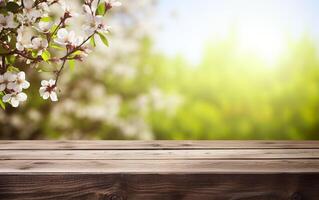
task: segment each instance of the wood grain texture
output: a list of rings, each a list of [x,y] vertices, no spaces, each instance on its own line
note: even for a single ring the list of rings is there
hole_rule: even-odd
[[[319,149],[239,149],[233,150],[229,149],[219,150],[221,149],[207,150],[197,150],[199,149],[192,150],[187,150],[115,150],[43,150],[20,150],[0,151],[0,160],[205,160],[220,159],[228,160],[271,159],[319,159]]]
[[[318,200],[319,183],[318,185],[319,174],[299,175],[262,175],[258,174],[254,175],[218,175],[214,174],[192,175],[159,175],[155,174],[143,175],[133,175],[118,174],[114,175],[43,175],[23,176],[9,175],[0,176],[0,199],[11,200],[53,200],[58,199],[77,200],[81,199],[94,200],[172,200],[243,200],[297,200],[301,199],[310,200]]]
[[[50,173],[80,173],[84,174],[97,173],[103,173],[112,174],[116,173],[139,174],[148,174],[152,173],[163,174],[201,174],[205,173],[226,174],[257,174],[255,173],[264,174],[299,173],[319,173],[319,160],[308,159],[300,160],[301,159],[295,160],[286,159],[284,160],[194,160],[113,160],[33,160],[4,160],[0,161],[0,170],[2,174],[27,174]]]
[[[162,199],[169,200],[181,199],[216,200],[319,200],[319,141],[182,141],[0,141],[0,200],[30,200],[59,199],[118,200],[135,199],[158,200]]]

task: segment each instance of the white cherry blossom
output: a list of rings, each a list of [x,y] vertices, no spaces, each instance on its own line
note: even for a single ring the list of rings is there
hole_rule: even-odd
[[[0,75],[0,91],[4,91],[7,87],[8,84],[15,81],[16,79],[16,77],[17,75],[11,72],[7,72],[2,75]]]
[[[94,13],[95,9],[96,10],[95,6],[94,8],[92,4],[91,8],[89,5],[85,4],[82,6],[84,13],[85,14],[93,15],[91,14]]]
[[[104,20],[103,16],[97,15],[96,16],[92,15],[87,15],[87,17],[85,19],[85,24],[83,25],[83,29],[84,29],[87,35],[91,35],[96,31],[100,32],[104,32],[105,33],[109,31],[110,27],[111,26],[107,26],[104,22]]]
[[[10,11],[9,14],[6,16],[5,16],[1,14],[0,15],[0,30],[1,32],[3,28],[16,28],[18,24],[14,21],[14,16]]]
[[[78,16],[78,13],[72,9],[72,7],[68,1],[68,3],[64,0],[59,0],[58,2],[60,5],[63,11],[69,15],[70,17],[74,17]]]
[[[48,4],[45,2],[41,2],[43,3],[39,3],[37,7],[38,7],[38,10],[39,8],[42,12],[42,14],[47,13],[50,11]]]
[[[53,24],[54,23],[41,21],[36,25],[38,26],[35,26],[35,29],[40,32],[47,33],[49,32]]]
[[[113,7],[119,7],[123,4],[122,3],[116,0],[105,0],[106,5],[107,3],[107,8],[109,9]]]
[[[110,27],[105,24],[102,15],[97,15],[96,8],[100,5],[100,1],[89,0],[85,0],[84,10],[86,23],[83,27],[82,33],[77,34],[72,30],[68,30],[64,27],[77,27],[78,23],[72,24],[80,20],[82,24],[83,18],[72,20],[78,16],[78,9],[75,13],[72,9],[80,7],[72,6],[80,4],[64,0],[47,0],[43,1],[33,0],[8,0],[7,2],[13,2],[17,5],[17,9],[14,9],[14,13],[8,12],[8,8],[4,7],[5,11],[0,13],[0,31],[6,36],[8,33],[8,37],[3,37],[3,45],[6,49],[4,56],[6,62],[9,57],[5,55],[17,57],[17,60],[24,62],[27,66],[32,63],[36,67],[44,61],[44,56],[49,57],[49,55],[44,55],[43,52],[50,47],[60,48],[53,44],[52,41],[66,48],[66,51],[54,55],[49,61],[59,63],[59,61],[76,60],[82,61],[88,54],[94,45],[89,45],[90,38],[85,35],[92,36],[99,33],[104,33],[108,32]],[[4,64],[10,71],[0,74],[0,90],[4,95],[2,98],[3,102],[9,103],[14,107],[18,107],[21,101],[26,101],[27,95],[22,91],[30,87],[30,83],[26,80],[26,76],[24,72],[17,72],[20,68],[17,61],[13,63],[9,62]],[[39,92],[43,99],[50,99],[53,101],[58,101],[57,92],[57,85],[55,80],[42,80]],[[113,0],[102,0],[102,4],[106,6],[106,10],[122,5],[119,1]],[[51,20],[51,15],[53,19],[61,18],[52,31],[52,26],[56,23]],[[56,80],[59,78],[61,70],[56,75]],[[42,55],[43,59],[38,59],[37,55]],[[63,13],[59,12],[56,8],[60,9]],[[14,40],[15,47],[11,45]],[[51,7],[54,4],[58,6]],[[59,69],[63,70],[63,66]]]
[[[23,20],[25,24],[26,23],[31,22],[35,22],[38,18],[42,17],[43,13],[43,10],[40,8],[36,9],[32,6],[34,6],[34,0],[23,0],[23,7],[24,5],[23,13],[24,14],[20,15],[20,20]]]
[[[3,96],[2,99],[3,102],[8,102],[14,107],[18,107],[21,101],[22,102],[27,100],[27,95],[25,93],[21,92],[12,92],[14,93],[10,93]]]
[[[17,92],[21,92],[24,88],[25,89],[29,88],[30,84],[27,80],[26,82],[25,75],[26,74],[22,71],[18,73],[14,76],[15,78],[16,79],[12,82],[9,82],[7,86],[8,89],[13,90]]]
[[[23,0],[23,5],[25,9],[32,9],[32,8],[34,4],[34,0]]]
[[[46,100],[47,99],[50,97],[51,101],[58,101],[56,90],[57,90],[56,85],[55,86],[56,81],[52,79],[48,80],[42,80],[41,82],[41,86],[39,90],[40,96],[44,99]]]
[[[57,37],[54,41],[58,44],[65,46],[69,45],[72,46],[78,46],[83,42],[83,38],[79,36],[76,36],[74,31],[68,31],[64,28],[61,28],[57,33]]]
[[[38,37],[34,38],[33,38],[31,42],[32,46],[32,50],[33,49],[38,51],[38,55],[41,55],[44,49],[45,50],[48,46],[48,41],[45,39]]]
[[[17,36],[17,40],[16,47],[19,51],[23,51],[26,48],[32,48],[32,43],[31,41],[33,37],[34,37],[32,28],[27,26],[21,26],[17,31],[18,35]]]

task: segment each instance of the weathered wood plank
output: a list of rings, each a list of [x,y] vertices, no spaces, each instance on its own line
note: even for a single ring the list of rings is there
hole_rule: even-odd
[[[319,193],[318,174],[288,175],[281,174],[277,175],[262,175],[258,174],[249,176],[232,174],[228,175],[207,174],[199,175],[127,175],[123,174],[105,175],[69,175],[36,175],[26,176],[4,175],[0,176],[0,199],[7,200],[79,200],[139,200],[143,199],[148,200],[191,200],[195,199],[206,200],[304,200],[317,200]]]
[[[28,149],[59,149],[63,150],[72,149],[85,150],[89,149],[96,150],[102,150],[125,149],[131,150],[136,149],[205,149],[314,149],[312,148],[319,149],[319,141],[250,141],[45,141],[47,140],[39,141],[26,141],[22,140],[18,141],[2,140],[0,143],[0,149],[6,150],[13,149],[11,150]]]
[[[0,141],[0,200],[31,200],[58,199],[119,200],[134,199],[161,200],[191,199],[212,200],[299,200],[303,199],[312,200],[317,200],[319,195],[319,141],[195,141]]]
[[[0,160],[0,174],[28,174],[51,173],[82,173],[86,174],[95,173],[103,173],[110,174],[119,173],[142,174],[158,173],[161,174],[200,174],[204,173],[225,174],[270,174],[293,173],[297,173],[301,174],[306,173],[319,173],[319,159],[287,159],[283,160]]]
[[[214,159],[237,160],[264,159],[319,159],[319,149],[235,149],[237,150],[227,149],[222,150],[218,149],[200,150],[196,149],[194,150],[0,150],[0,160],[184,160],[210,160]]]

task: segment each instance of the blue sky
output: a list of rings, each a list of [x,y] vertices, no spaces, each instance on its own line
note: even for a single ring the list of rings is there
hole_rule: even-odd
[[[227,36],[229,30],[236,29],[245,49],[260,52],[261,56],[268,60],[273,59],[283,51],[282,46],[288,36],[294,39],[302,36],[306,32],[319,41],[319,0],[185,0],[181,1],[177,0],[158,0],[158,11],[156,15],[156,22],[160,25],[160,29],[157,33],[155,38],[156,42],[156,47],[169,55],[181,54],[188,58],[192,63],[198,63],[201,57],[201,52],[206,41],[217,41]]]

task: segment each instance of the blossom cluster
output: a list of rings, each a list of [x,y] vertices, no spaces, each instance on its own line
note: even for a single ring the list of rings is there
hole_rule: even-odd
[[[2,106],[6,103],[10,103],[13,107],[17,107],[19,103],[26,100],[28,96],[21,90],[26,89],[30,86],[29,82],[25,80],[25,74],[22,70],[26,66],[20,66],[22,63],[39,71],[43,64],[52,66],[54,68],[50,71],[54,77],[48,80],[42,80],[39,91],[40,95],[43,99],[50,99],[57,102],[58,81],[66,64],[73,66],[75,60],[82,61],[91,51],[95,46],[95,35],[98,35],[103,43],[108,46],[106,34],[109,32],[110,28],[105,22],[105,16],[111,8],[121,6],[121,3],[115,0],[85,0],[81,11],[74,11],[67,1],[59,0],[4,0],[0,2],[0,56],[1,60],[0,71],[0,96],[2,97],[0,102]],[[71,29],[70,20],[74,17],[78,17],[80,14],[84,19],[81,34]],[[51,11],[55,9],[61,10],[61,16],[57,19]],[[54,52],[61,51],[58,53]]]
[[[18,107],[20,102],[24,101],[27,99],[27,95],[23,92],[23,89],[25,89],[29,88],[30,84],[29,82],[25,80],[25,73],[21,71],[21,72],[16,73],[10,72],[6,72],[2,75],[0,75],[0,90],[1,92],[6,91],[6,94],[2,97],[2,101],[5,102],[10,102],[13,107]]]

